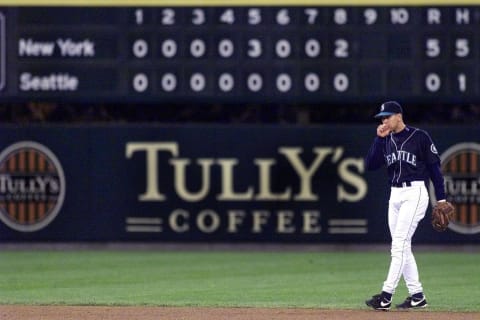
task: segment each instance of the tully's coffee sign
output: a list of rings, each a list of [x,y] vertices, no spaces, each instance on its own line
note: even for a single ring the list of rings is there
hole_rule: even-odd
[[[0,128],[0,241],[126,241],[157,242],[234,242],[349,243],[390,242],[386,225],[389,188],[385,171],[365,171],[364,156],[375,136],[374,126],[352,126],[347,130],[333,126],[312,127],[244,126],[92,126],[84,127],[44,126],[24,128]],[[480,134],[478,127],[451,129],[430,126],[429,130],[441,156],[447,196],[457,209],[457,215],[446,233],[437,234],[429,224],[429,211],[419,227],[423,231],[415,236],[418,243],[453,243],[478,242],[480,234],[478,212],[480,147],[466,138]],[[434,193],[430,188],[431,203],[435,203]]]

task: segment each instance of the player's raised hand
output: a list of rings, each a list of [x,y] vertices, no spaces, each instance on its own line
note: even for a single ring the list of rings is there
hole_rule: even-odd
[[[380,124],[377,128],[377,135],[380,137],[386,137],[390,132],[390,131],[386,125],[384,124]]]

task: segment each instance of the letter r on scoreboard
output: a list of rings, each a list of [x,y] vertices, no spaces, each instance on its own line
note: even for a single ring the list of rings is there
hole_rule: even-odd
[[[0,91],[4,91],[3,90],[5,86],[6,72],[6,32],[5,27],[6,29],[5,17],[3,13],[4,12],[0,12]]]

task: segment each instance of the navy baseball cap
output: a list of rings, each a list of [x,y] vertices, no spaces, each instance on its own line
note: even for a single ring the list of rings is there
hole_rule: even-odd
[[[387,101],[380,106],[380,112],[374,116],[374,118],[378,118],[386,116],[389,116],[394,114],[403,113],[403,110],[401,106],[398,102],[394,101]]]

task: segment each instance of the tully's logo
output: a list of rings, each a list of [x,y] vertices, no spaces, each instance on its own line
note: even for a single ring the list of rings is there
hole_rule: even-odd
[[[480,232],[480,144],[474,143],[461,143],[452,146],[441,155],[442,165],[442,170],[444,175],[447,199],[455,205],[456,209],[456,215],[449,227],[452,230],[464,234],[475,234]]]
[[[38,143],[30,141],[23,141],[11,145],[0,153],[0,220],[12,229],[23,232],[31,232],[39,230],[48,225],[57,215],[63,203],[65,194],[65,179],[63,169],[55,155],[46,147]]]

